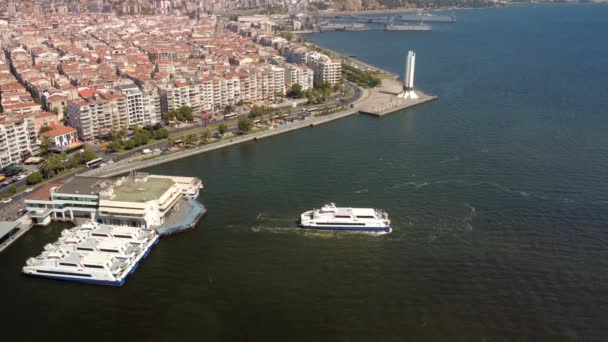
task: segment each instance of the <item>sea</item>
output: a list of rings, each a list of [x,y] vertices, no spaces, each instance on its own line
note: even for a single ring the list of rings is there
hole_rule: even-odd
[[[201,177],[205,187],[198,200],[208,206],[208,215],[191,231],[161,240],[122,288],[105,287],[30,278],[19,273],[27,258],[39,254],[44,245],[55,240],[66,225],[57,223],[31,231],[0,255],[0,281],[3,340],[174,341],[599,341],[608,339],[608,46],[608,5],[514,5],[505,8],[456,11],[456,24],[433,24],[433,32],[333,32],[304,35],[303,39],[402,75],[407,51],[417,52],[415,87],[439,96],[437,101],[380,118],[357,115],[312,128],[239,145],[150,168],[147,172]],[[303,231],[296,226],[300,213],[330,202],[338,205],[386,209],[392,221],[392,233],[383,235]]]

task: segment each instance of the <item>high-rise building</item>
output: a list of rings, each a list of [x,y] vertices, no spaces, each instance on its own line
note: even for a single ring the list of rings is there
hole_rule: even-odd
[[[302,90],[307,90],[312,88],[313,84],[314,74],[312,70],[304,65],[285,64],[285,84],[287,88],[289,88],[296,83],[302,86]]]
[[[35,132],[35,128],[34,115],[26,115],[28,114],[0,120],[0,168],[16,163],[20,163],[25,159],[30,156],[38,154],[37,132]]]

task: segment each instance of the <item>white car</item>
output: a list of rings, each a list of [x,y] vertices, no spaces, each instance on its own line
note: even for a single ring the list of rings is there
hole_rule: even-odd
[[[12,198],[5,198],[7,199],[3,199],[2,202],[4,204],[10,203],[12,200]]]
[[[20,174],[22,175],[18,175],[16,179],[18,180],[22,180],[26,178],[28,176],[24,174]]]
[[[28,193],[34,190],[32,189],[34,188],[27,188],[23,191],[25,192],[29,192]]]

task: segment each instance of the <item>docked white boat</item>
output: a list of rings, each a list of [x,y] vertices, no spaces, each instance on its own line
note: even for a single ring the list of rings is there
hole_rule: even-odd
[[[48,244],[43,248],[47,251],[54,251],[59,250],[65,252],[72,253],[70,252],[100,254],[113,256],[121,260],[134,261],[143,256],[143,253],[145,245],[134,245],[126,241],[115,239],[107,239],[87,238],[79,236],[74,236],[72,237],[64,238],[52,244]]]
[[[334,203],[325,205],[320,209],[314,209],[301,214],[300,224],[302,228],[312,229],[327,230],[356,231],[379,232],[391,232],[390,221],[387,213],[381,210],[369,208],[348,208],[336,207]]]
[[[84,224],[70,229],[65,229],[62,231],[60,240],[66,238],[74,236],[87,237],[91,237],[101,239],[120,239],[135,244],[149,245],[150,243],[155,244],[158,240],[158,236],[152,229],[144,229],[121,226],[112,226],[100,224],[93,222],[88,222]]]
[[[136,228],[101,225],[95,222],[89,222],[79,226],[64,230],[57,242],[45,246],[45,251],[37,257],[28,259],[22,270],[26,274],[41,277],[80,282],[119,286],[123,284],[128,274],[135,270],[143,258],[147,256],[153,245],[157,243],[159,238],[155,231]]]
[[[107,285],[122,286],[126,278],[138,264],[119,260],[113,256],[100,254],[82,253],[71,253],[58,250],[44,252],[38,257],[28,259],[22,270],[27,275],[63,280],[89,283]]]

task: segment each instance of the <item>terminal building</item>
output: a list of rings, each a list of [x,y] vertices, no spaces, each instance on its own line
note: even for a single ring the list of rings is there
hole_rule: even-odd
[[[178,215],[181,210],[189,210],[196,209],[194,215],[198,218],[204,214],[204,207],[195,201],[202,186],[200,179],[191,177],[177,177],[152,175],[145,173],[134,173],[127,176],[115,179],[110,179],[78,176],[66,183],[56,182],[49,183],[27,197],[25,201],[29,216],[36,224],[47,225],[53,220],[73,220],[77,218],[88,219],[107,224],[145,228],[159,228],[173,215]],[[196,212],[199,208],[201,213]]]

